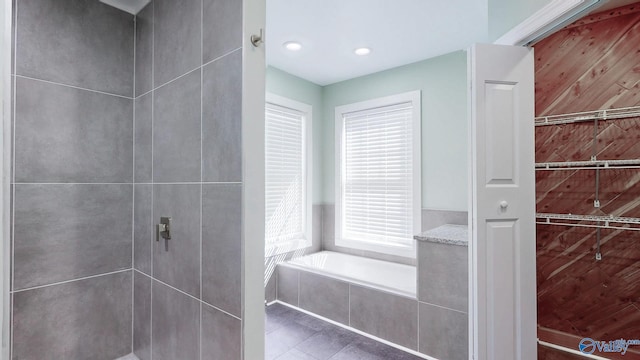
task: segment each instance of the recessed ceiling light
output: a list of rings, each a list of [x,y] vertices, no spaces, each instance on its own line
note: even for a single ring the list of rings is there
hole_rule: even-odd
[[[299,43],[294,41],[288,41],[290,42],[286,42],[282,45],[288,50],[293,51],[298,51],[302,49],[302,44]]]
[[[371,53],[371,49],[366,47],[362,47],[354,50],[354,53],[357,55],[362,56],[367,55]]]

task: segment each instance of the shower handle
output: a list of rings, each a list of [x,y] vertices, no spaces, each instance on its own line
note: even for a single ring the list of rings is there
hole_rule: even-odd
[[[160,217],[160,222],[157,226],[158,234],[157,241],[159,241],[161,237],[166,240],[170,240],[171,238],[171,217]]]

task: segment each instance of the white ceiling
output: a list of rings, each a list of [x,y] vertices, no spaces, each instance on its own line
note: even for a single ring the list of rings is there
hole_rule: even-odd
[[[267,20],[265,41],[267,54],[267,64],[320,85],[325,85],[411,63],[466,48],[473,43],[487,41],[487,0],[267,0]],[[303,48],[297,52],[288,51],[281,45],[288,41],[302,42]],[[367,56],[358,56],[353,53],[354,48],[363,46],[370,47],[373,52]]]
[[[266,44],[268,65],[275,67],[319,85],[326,85],[411,63],[466,48],[473,43],[487,41],[488,32],[487,0],[267,0]],[[590,13],[599,12],[634,3],[640,0],[602,0]],[[303,48],[297,52],[288,51],[282,45],[288,41],[302,42]],[[371,47],[372,53],[367,56],[358,56],[353,53],[354,49],[362,46]]]

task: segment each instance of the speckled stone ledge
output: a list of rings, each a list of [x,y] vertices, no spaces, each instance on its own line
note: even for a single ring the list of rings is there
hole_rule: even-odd
[[[433,229],[426,231],[414,236],[415,240],[428,242],[448,244],[462,246],[468,246],[468,225],[456,225],[446,224]]]

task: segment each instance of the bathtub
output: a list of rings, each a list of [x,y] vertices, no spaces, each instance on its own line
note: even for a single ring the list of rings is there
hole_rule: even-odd
[[[276,297],[278,302],[288,305],[375,339],[402,349],[420,357],[429,358],[418,352],[418,315],[419,305],[416,294],[417,278],[415,266],[406,265],[340,253],[323,251],[278,264],[276,275]]]
[[[412,266],[328,251],[323,251],[302,257],[280,264],[280,266],[295,268],[330,277],[347,282],[392,293],[406,297],[415,298],[417,282],[416,267]]]

